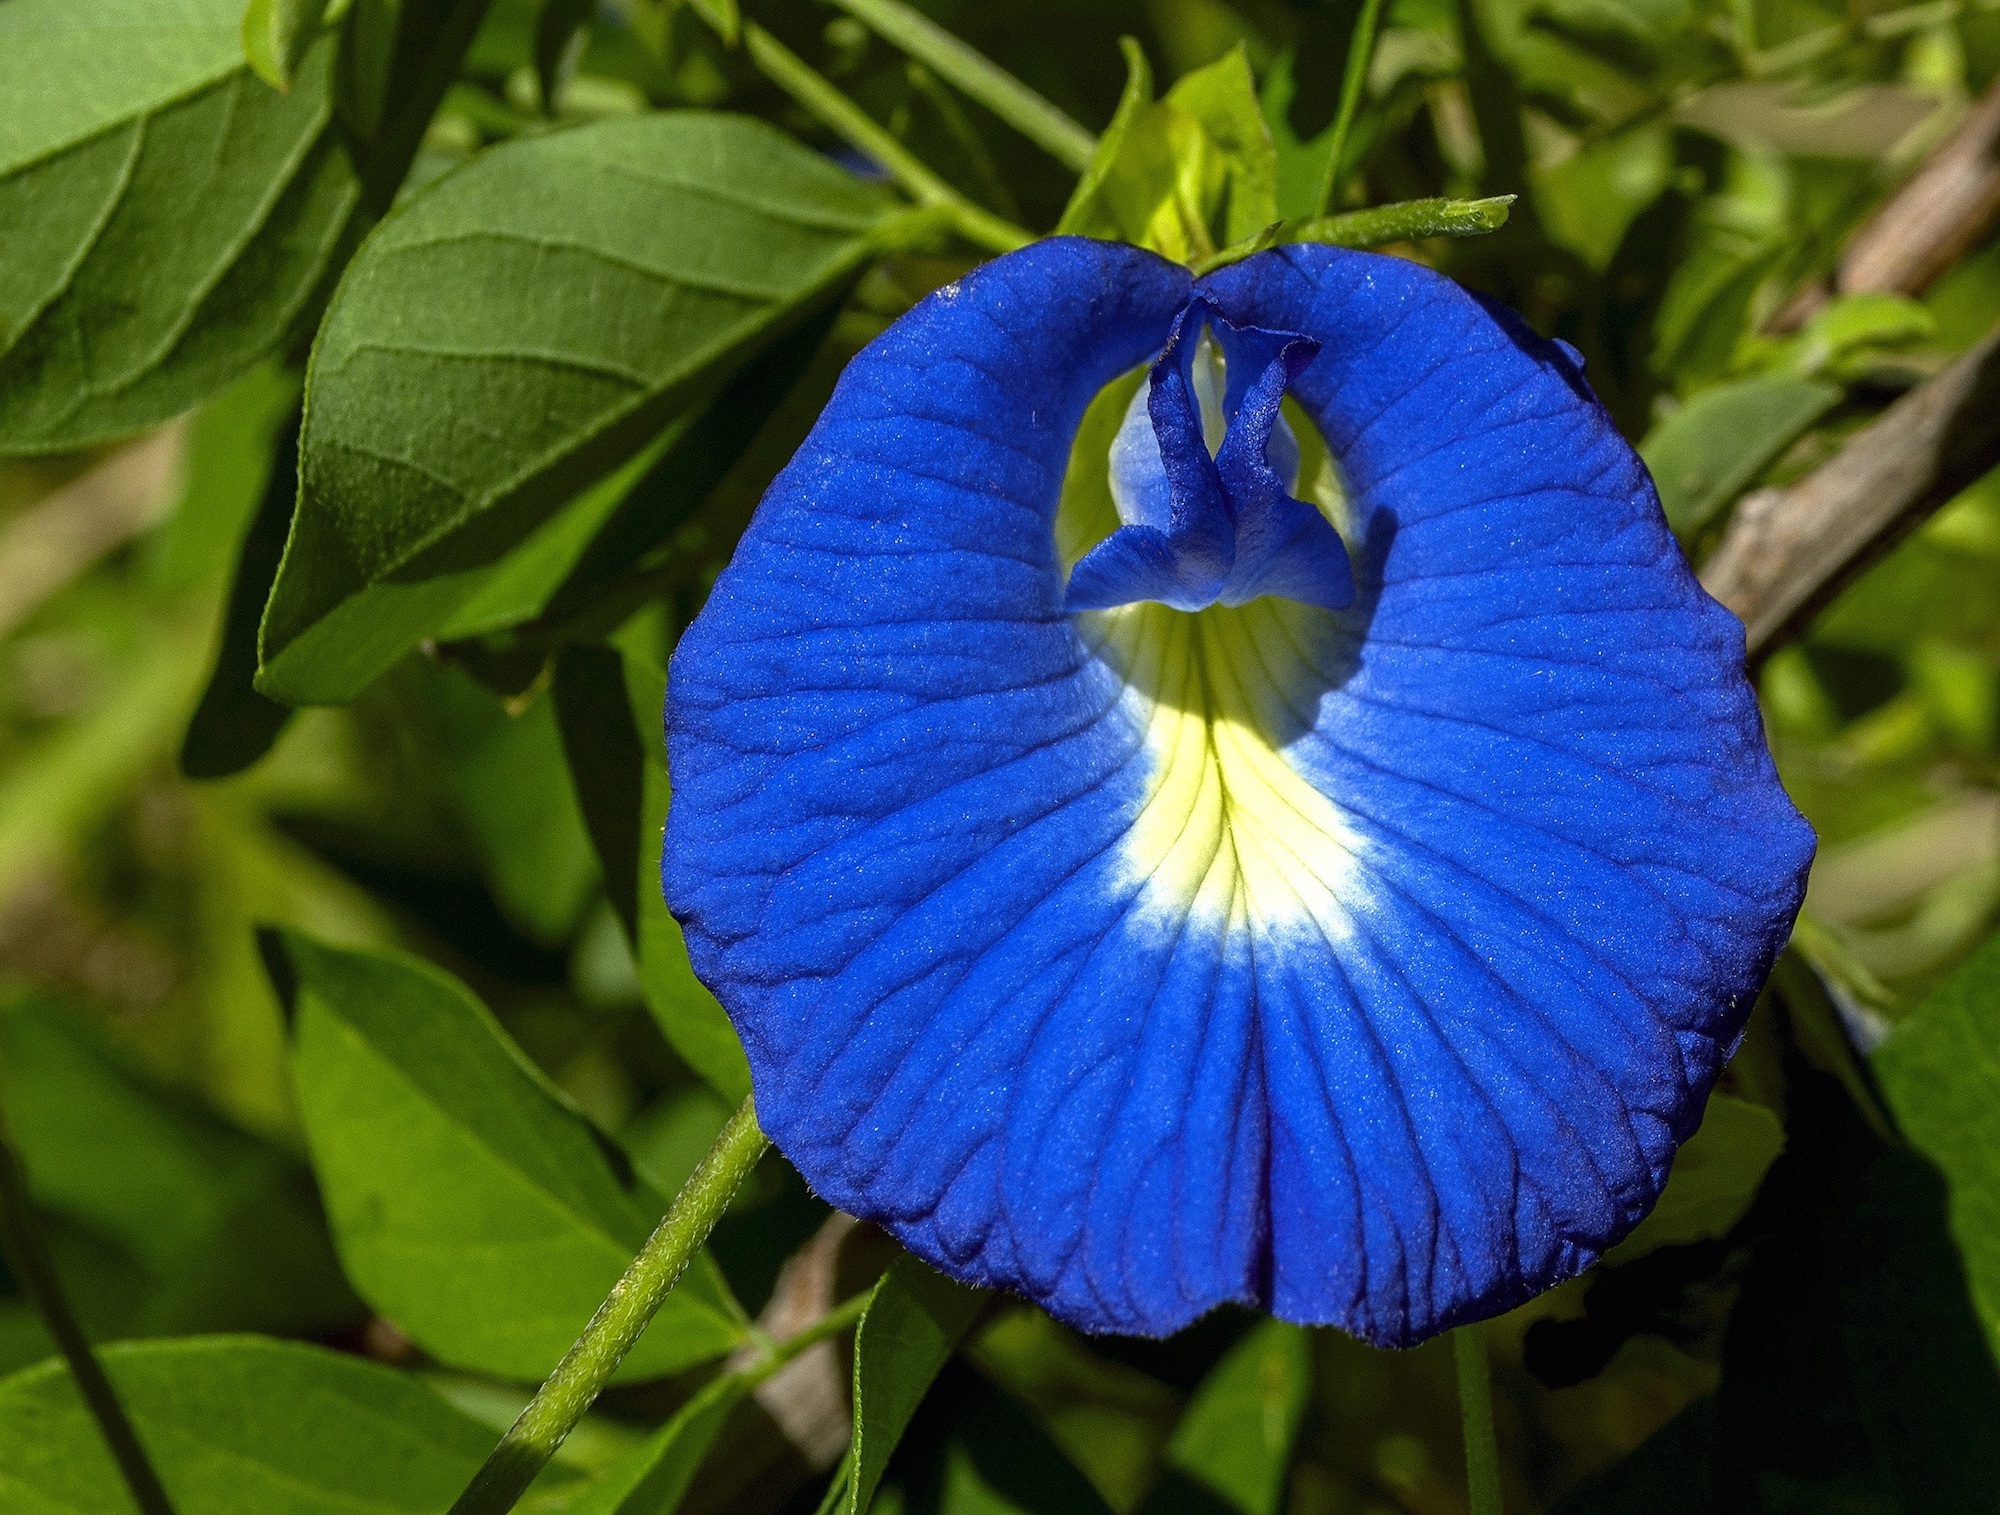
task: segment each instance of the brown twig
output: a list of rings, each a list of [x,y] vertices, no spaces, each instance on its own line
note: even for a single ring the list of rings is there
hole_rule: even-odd
[[[810,1468],[819,1473],[828,1470],[846,1448],[852,1423],[846,1383],[833,1342],[824,1342],[806,1351],[757,1388],[755,1397]],[[771,1299],[757,1320],[762,1332],[781,1342],[809,1330],[827,1315],[836,1301],[841,1248],[859,1223],[851,1216],[836,1211],[804,1246],[784,1263]]]
[[[2000,220],[2000,81],[1996,81],[1973,105],[1958,126],[1850,238],[1831,283],[1818,279],[1795,294],[1768,324],[1774,332],[1797,330],[1834,295],[1873,292],[1918,296],[1989,235]]]
[[[1850,581],[1932,513],[2000,462],[2000,330],[1995,330],[1939,375],[1908,394],[1847,441],[1838,453],[1813,473],[1786,488],[1758,490],[1739,503],[1725,538],[1700,571],[1704,587],[1745,622],[1748,657],[1754,667]]]

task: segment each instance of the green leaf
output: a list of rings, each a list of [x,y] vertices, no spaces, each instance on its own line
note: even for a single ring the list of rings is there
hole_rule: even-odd
[[[733,1107],[750,1095],[750,1069],[740,1042],[722,1006],[693,973],[682,930],[667,909],[661,885],[661,851],[670,795],[664,736],[665,675],[662,669],[628,653],[623,668],[630,713],[644,752],[636,887],[639,973],[647,1007],[680,1057]]]
[[[272,87],[282,90],[288,89],[297,68],[317,34],[328,0],[251,0],[243,14],[241,30],[244,54],[251,68]]]
[[[277,446],[288,423],[295,426],[299,410],[300,377],[275,362],[258,365],[196,412],[186,424],[181,486],[171,514],[145,546],[149,582],[172,595],[209,594],[226,582],[273,471]]]
[[[835,0],[839,6],[1031,140],[1065,166],[1080,173],[1089,167],[1097,142],[1085,128],[997,64],[903,0]]]
[[[1786,448],[1841,400],[1839,388],[1784,373],[1743,380],[1700,391],[1654,427],[1639,449],[1654,478],[1669,525],[1678,535],[1695,532],[1747,487]]]
[[[1155,1378],[1092,1352],[1085,1340],[1038,1309],[1024,1306],[1003,1313],[980,1331],[964,1351],[981,1372],[1028,1405],[1052,1439],[1086,1476],[1108,1504],[1118,1511],[1132,1511],[1157,1470],[1160,1455],[1180,1415],[1180,1398]]]
[[[297,1158],[232,1125],[190,1098],[164,1087],[116,1051],[81,1016],[32,997],[0,1007],[0,1096],[29,1176],[35,1203],[48,1219],[52,1249],[86,1327],[98,1338],[222,1330],[322,1330],[354,1324],[361,1308],[344,1282],[306,1170]]]
[[[1316,215],[1319,189],[1334,140],[1331,122],[1311,141],[1300,139],[1290,125],[1290,110],[1298,92],[1296,50],[1289,48],[1276,59],[1267,72],[1260,97],[1263,112],[1271,131],[1277,168],[1276,197],[1280,217],[1288,219],[1310,219]],[[1327,67],[1325,59],[1314,58],[1313,68]]]
[[[1211,218],[1223,244],[1251,235],[1277,219],[1277,153],[1261,108],[1245,48],[1240,44],[1215,63],[1184,76],[1169,91],[1163,103],[1189,113],[1198,123],[1224,164],[1223,188]]]
[[[629,935],[637,942],[637,892],[648,883],[641,878],[642,803],[646,758],[637,729],[620,653],[612,647],[594,645],[565,647],[556,660],[551,694],[568,770],[606,882],[606,894]]]
[[[182,1515],[425,1515],[446,1508],[494,1444],[494,1432],[408,1376],[346,1353],[244,1336],[113,1346],[102,1351],[103,1364]],[[135,1507],[64,1365],[50,1361],[0,1382],[0,1508],[31,1515],[128,1515]],[[522,1510],[549,1509],[578,1476],[556,1467],[530,1492]]]
[[[1133,242],[1189,264],[1212,256],[1219,248],[1247,239],[1277,220],[1278,156],[1259,105],[1247,58],[1241,47],[1178,81],[1162,101],[1147,104],[1151,77],[1135,45],[1127,50],[1129,77],[1124,98],[1058,228],[1062,232]]]
[[[565,1510],[565,1515],[674,1515],[728,1418],[756,1386],[754,1378],[743,1374],[728,1374],[716,1380],[678,1409],[643,1445],[612,1468],[594,1488]]]
[[[222,778],[247,768],[268,752],[291,717],[291,709],[258,693],[252,685],[257,665],[257,636],[262,609],[276,575],[296,498],[299,413],[295,409],[291,420],[282,426],[264,489],[242,543],[224,609],[220,640],[210,678],[184,735],[179,758],[182,772],[192,779]]]
[[[1590,143],[1536,178],[1534,206],[1552,241],[1577,253],[1596,271],[1606,270],[1632,222],[1668,188],[1674,166],[1672,136],[1664,124],[1650,122]]]
[[[612,521],[623,514],[636,486],[647,476],[677,434],[672,428],[613,473],[586,490],[540,525],[494,567],[435,630],[439,642],[457,642],[506,631],[542,617],[552,598],[573,575]]]
[[[586,826],[566,777],[561,738],[552,701],[544,696],[509,704],[459,670],[412,658],[393,675],[407,725],[434,738],[441,778],[469,832],[487,885],[506,917],[531,939],[553,946],[569,942],[598,885],[598,871]]]
[[[397,11],[392,50],[373,71],[356,58],[364,15],[381,7],[361,0],[339,39],[325,35],[307,49],[284,93],[257,79],[244,52],[242,0],[9,0],[0,7],[0,97],[10,104],[0,128],[0,453],[61,451],[145,428],[185,411],[266,355],[304,336],[362,227],[389,205],[488,0],[410,0]],[[336,120],[347,80],[374,79],[377,112],[365,131]]]
[[[562,503],[630,455],[772,339],[834,296],[872,254],[871,235],[892,202],[771,128],[746,118],[678,111],[606,122],[503,144],[413,197],[377,229],[354,259],[329,310],[309,366],[300,505],[263,627],[260,689],[290,703],[340,703],[354,696],[416,641],[445,623],[478,589],[487,571]]]
[[[595,622],[622,620],[630,611],[630,595],[658,593],[645,577],[651,555],[694,515],[750,447],[763,426],[795,390],[821,350],[838,310],[830,304],[820,316],[807,319],[734,375],[707,404],[680,417],[639,454],[564,507],[512,550],[438,631],[440,640],[463,640],[541,620],[534,633],[555,640],[574,634],[573,619],[587,615]]]
[[[295,1064],[306,1133],[348,1276],[374,1307],[444,1362],[505,1378],[533,1380],[552,1369],[644,1242],[665,1203],[633,1177],[621,1153],[530,1064],[468,990],[442,971],[412,958],[339,951],[287,932],[282,943],[296,976]],[[674,1292],[619,1372],[624,1381],[663,1376],[726,1353],[742,1340],[741,1315],[705,1253]]]
[[[1312,1367],[1308,1335],[1304,1329],[1275,1319],[1259,1323],[1232,1347],[1202,1383],[1166,1448],[1167,1471],[1143,1508],[1160,1513],[1221,1507],[1241,1515],[1275,1515],[1281,1507],[1292,1450],[1311,1389]]]
[[[463,59],[494,0],[349,0],[343,23],[335,81],[336,112],[347,131],[365,147],[371,166],[368,195],[371,220],[385,212],[442,98],[459,73]]]
[[[1012,1397],[989,1384],[973,1381],[950,1386],[943,1444],[934,1448],[927,1433],[937,1429],[937,1420],[928,1413],[919,1431],[911,1433],[909,1451],[898,1472],[902,1486],[936,1490],[934,1502],[920,1496],[912,1503],[933,1515],[1112,1515],[1112,1508],[1047,1433]],[[874,1515],[885,1515],[897,1490],[894,1484],[877,1496]]]
[[[939,1276],[907,1255],[900,1255],[876,1286],[856,1333],[853,1384],[854,1424],[844,1508],[846,1515],[866,1515],[890,1457],[931,1384],[984,1305],[987,1296]]]
[[[1907,1138],[1943,1172],[1949,1186],[1950,1225],[1963,1257],[1971,1292],[1996,1355],[2000,1357],[2000,935],[1995,935],[1939,988],[1875,1050],[1872,1065],[1883,1094]]]
[[[1772,1176],[1769,1222],[1754,1238],[1722,1347],[1722,1376],[1715,1413],[1715,1509],[1734,1511],[1921,1511],[1925,1515],[1990,1515],[2000,1497],[2000,1376],[1966,1286],[1965,1269],[1948,1227],[1946,1181],[1919,1152],[1882,1140],[1835,1079],[1794,1062],[1787,1081],[1788,1149]]]
[[[1936,337],[1937,320],[1925,306],[1903,296],[1878,292],[1866,292],[1841,296],[1816,313],[1793,338],[1772,348],[1772,358],[1803,377],[1829,374],[1838,378],[1851,360],[1871,349],[1894,349]]]
[[[0,8],[0,97],[9,103],[0,127],[0,453],[62,450],[140,429],[188,408],[284,340],[316,299],[361,196],[355,168],[333,125],[328,83],[335,47],[324,41],[304,59],[290,93],[275,92],[250,72],[240,44],[241,0],[10,0]]]
[[[1153,71],[1138,40],[1126,35],[1119,40],[1127,68],[1127,79],[1111,121],[1101,136],[1056,228],[1056,235],[1086,235],[1090,226],[1111,223],[1115,215],[1106,197],[1106,184],[1118,167],[1134,125],[1153,106]]]
[[[1605,1255],[1607,1264],[1623,1264],[1662,1248],[1726,1235],[1748,1209],[1762,1181],[1784,1146],[1784,1130],[1777,1117],[1762,1105],[1715,1092],[1709,1098],[1700,1127],[1678,1152],[1664,1190],[1653,1210],[1628,1237]]]
[[[1555,1506],[1555,1515],[1708,1515],[1713,1509],[1713,1478],[1715,1401],[1712,1395],[1695,1401],[1616,1464],[1592,1476]]]
[[[544,617],[561,626],[585,616],[604,618],[606,593],[657,561],[657,552],[709,505],[719,488],[740,469],[769,464],[755,478],[758,497],[816,418],[848,353],[860,345],[828,340],[840,311],[831,302],[817,315],[801,322],[726,382],[705,408],[670,430],[665,448],[630,489],[542,607]],[[807,406],[805,425],[792,434],[782,421]],[[608,614],[622,620],[623,607],[614,604]]]
[[[536,21],[534,46],[535,66],[541,103],[545,114],[554,115],[566,59],[579,36],[590,23],[596,10],[595,0],[542,0]]]
[[[571,777],[605,874],[610,900],[634,942],[642,992],[651,1014],[682,1060],[734,1107],[750,1093],[749,1065],[725,1011],[693,974],[682,932],[665,907],[660,873],[663,832],[670,798],[664,747],[665,672],[643,659],[605,646],[565,648],[556,665],[554,699]]]
[[[1719,378],[1726,372],[1749,323],[1756,292],[1784,257],[1784,248],[1771,240],[1746,247],[1706,242],[1674,267],[1655,319],[1653,349],[1649,362],[1654,371],[1684,389]]]

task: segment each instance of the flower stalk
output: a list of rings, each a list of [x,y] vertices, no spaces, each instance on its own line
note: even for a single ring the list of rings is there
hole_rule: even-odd
[[[99,1428],[141,1515],[174,1515],[173,1506],[109,1380],[73,1314],[33,1216],[25,1171],[0,1113],[0,1249],[65,1360],[82,1399]]]
[[[506,1515],[595,1401],[718,1222],[734,1194],[769,1144],[756,1119],[753,1101],[746,1099],[693,1173],[653,1233],[580,1336],[499,1443],[451,1509],[450,1515]]]
[[[1491,1395],[1490,1367],[1482,1324],[1475,1323],[1456,1328],[1451,1334],[1456,1365],[1466,1457],[1470,1515],[1503,1515],[1498,1453]]]

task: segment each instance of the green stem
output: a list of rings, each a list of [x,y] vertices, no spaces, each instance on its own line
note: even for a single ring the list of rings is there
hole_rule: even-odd
[[[1502,1515],[1500,1472],[1491,1393],[1490,1368],[1482,1325],[1476,1323],[1454,1329],[1452,1337],[1457,1373],[1466,1456],[1470,1515]]]
[[[1404,202],[1312,220],[1288,229],[1278,240],[1322,242],[1345,247],[1363,248],[1436,236],[1465,237],[1488,234],[1507,224],[1513,194],[1470,200],[1431,198]]]
[[[922,63],[1080,175],[1089,167],[1097,145],[1095,137],[1071,117],[963,41],[900,0],[833,0],[834,4]]]
[[[450,1515],[506,1515],[599,1395],[721,1217],[734,1193],[769,1145],[757,1122],[753,1102],[746,1099],[693,1173],[649,1239],[580,1336],[501,1441],[451,1509]]]
[[[753,64],[811,114],[858,151],[877,161],[920,205],[940,207],[949,212],[953,228],[968,241],[996,252],[1012,251],[1034,240],[1033,234],[978,207],[932,171],[862,109],[761,26],[746,20],[742,28],[742,39]]]
[[[1257,235],[1226,247],[1193,266],[1198,275],[1243,259],[1281,243],[1314,242],[1359,249],[1436,236],[1468,237],[1490,233],[1505,225],[1514,196],[1507,195],[1477,200],[1429,199],[1401,202],[1340,215],[1273,223]]]
[[[1350,128],[1366,86],[1383,0],[1364,0],[1350,39],[1340,99],[1332,131],[1332,138],[1316,201],[1318,215],[1326,217],[1333,209],[1342,181],[1341,165]]]
[[[32,1214],[25,1171],[4,1127],[0,1122],[0,1248],[69,1367],[73,1381],[96,1422],[141,1515],[174,1515],[173,1507],[109,1381],[71,1311]]]

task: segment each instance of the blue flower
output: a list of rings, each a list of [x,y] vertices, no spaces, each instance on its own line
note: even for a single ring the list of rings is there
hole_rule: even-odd
[[[668,709],[674,790],[663,874],[695,965],[742,1033],[764,1126],[817,1191],[960,1279],[1017,1290],[1085,1330],[1163,1334],[1232,1299],[1392,1345],[1509,1307],[1588,1265],[1650,1209],[1795,915],[1814,839],[1777,784],[1744,670],[1741,627],[1699,589],[1664,525],[1652,486],[1563,349],[1413,263],[1307,245],[1269,251],[1201,279],[1134,247],[1058,238],[997,260],[930,297],[857,357],[674,655]],[[1108,468],[1072,442],[1094,396],[1150,364],[1108,451],[1115,516],[1060,505],[1067,468]],[[1341,488],[1301,504],[1300,459],[1324,442]]]

